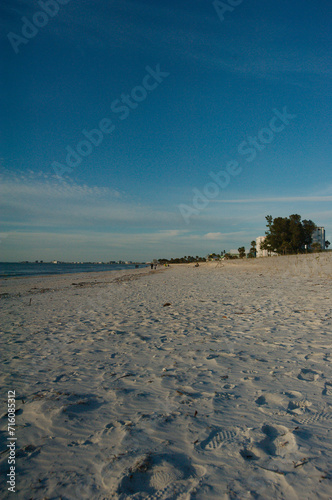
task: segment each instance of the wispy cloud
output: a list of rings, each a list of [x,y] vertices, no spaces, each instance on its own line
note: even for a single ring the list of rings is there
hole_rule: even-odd
[[[241,199],[234,199],[228,200],[230,199],[209,200],[213,203],[262,203],[271,202],[292,203],[301,201],[306,202],[332,202],[332,196],[304,196],[302,197],[296,196],[294,197],[283,197],[263,198]]]
[[[152,209],[152,207],[139,204],[125,194],[109,188],[65,183],[60,184],[48,177],[39,178],[37,173],[29,175],[2,176],[0,188],[1,202],[3,217],[3,225],[12,229],[40,227],[64,228],[68,230],[72,228],[109,229],[120,224],[125,230],[134,226],[140,228],[173,225],[178,216],[170,211]]]
[[[224,241],[229,239],[244,238],[251,237],[249,236],[253,233],[249,230],[245,231],[241,230],[242,231],[218,232],[212,233],[214,232],[212,232],[204,234],[203,237],[204,239],[214,241],[218,241],[222,240]]]
[[[286,82],[291,84],[305,86],[297,77],[301,75],[328,77],[332,77],[332,69],[330,63],[329,41],[324,38],[324,34],[317,32],[317,38],[321,40],[322,50],[318,52],[309,45],[301,47],[300,58],[298,45],[294,41],[297,35],[299,39],[306,40],[305,28],[300,24],[296,25],[290,20],[269,22],[259,19],[259,36],[257,32],[257,25],[258,21],[256,17],[242,19],[239,15],[232,15],[220,29],[220,23],[217,16],[206,16],[203,22],[184,25],[179,29],[170,27],[167,33],[158,32],[158,38],[166,43],[170,43],[180,56],[212,69],[241,74],[246,77],[250,75],[263,79],[274,80],[282,78]]]
[[[168,238],[168,237],[172,237],[184,235],[189,233],[189,230],[170,229],[171,230],[162,230],[158,231],[158,234],[161,236]]]
[[[221,232],[218,232],[214,233],[208,233],[203,236],[208,240],[220,240],[222,237],[223,236]]]
[[[130,260],[134,258],[145,259],[193,254],[204,255],[210,251],[211,242],[224,241],[227,248],[227,239],[233,242],[240,238],[246,240],[251,236],[250,231],[241,231],[236,225],[238,218],[217,217],[219,227],[227,227],[227,232],[206,233],[206,221],[200,222],[189,229],[181,227],[178,212],[138,203],[124,193],[107,188],[66,183],[60,184],[47,175],[31,171],[27,173],[10,174],[6,173],[0,176],[0,192],[3,221],[1,235],[1,258],[5,260],[32,260],[36,259],[53,260],[108,260],[124,258]],[[235,224],[234,229],[230,231],[229,226]],[[210,225],[215,226],[215,218]]]

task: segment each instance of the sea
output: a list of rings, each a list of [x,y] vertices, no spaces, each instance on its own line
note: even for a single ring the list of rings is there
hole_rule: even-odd
[[[127,269],[143,268],[148,266],[145,264],[107,264],[85,263],[29,263],[9,263],[0,263],[0,278],[19,277],[53,275],[73,273],[93,272],[112,271]]]

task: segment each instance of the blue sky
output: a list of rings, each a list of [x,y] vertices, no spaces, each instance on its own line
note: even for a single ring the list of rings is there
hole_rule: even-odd
[[[250,241],[265,232],[265,215],[287,216],[295,212],[325,227],[327,238],[332,241],[331,119],[332,33],[332,5],[330,1],[224,0],[235,7],[224,8],[206,0],[149,1],[63,0],[59,2],[13,0],[1,6],[1,104],[3,111],[1,141],[1,202],[0,259],[6,261],[29,260],[148,260],[152,258],[198,255],[250,245]],[[221,186],[214,186],[213,196],[206,196],[212,181],[210,173],[225,172],[230,162],[237,162],[236,172]],[[84,134],[100,128],[101,122],[108,132],[94,133],[95,146]],[[75,168],[68,167],[66,156],[78,149]]]

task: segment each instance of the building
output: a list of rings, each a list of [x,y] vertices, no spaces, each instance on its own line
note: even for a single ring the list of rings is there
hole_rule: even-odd
[[[319,243],[323,251],[325,248],[325,228],[323,227],[318,227],[313,231],[312,236],[312,243]]]
[[[264,241],[266,237],[267,236],[261,236],[256,238],[256,257],[266,257],[271,256],[278,255],[278,254],[274,252],[270,252],[267,250],[265,250],[261,249],[261,246]]]
[[[265,240],[265,236],[261,236],[256,238],[256,257],[263,257],[268,256],[268,254],[267,250],[263,250],[261,249],[261,245],[264,241]]]

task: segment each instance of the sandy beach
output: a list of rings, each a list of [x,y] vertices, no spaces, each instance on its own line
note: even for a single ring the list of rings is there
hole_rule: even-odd
[[[193,264],[115,272],[7,279],[2,281],[1,372],[2,402],[0,443],[1,497],[24,499],[133,499],[137,500],[196,499],[264,499],[307,500],[332,498],[332,370],[331,366],[332,310],[332,253],[201,264],[196,269]],[[16,494],[8,492],[7,391],[16,391]]]

